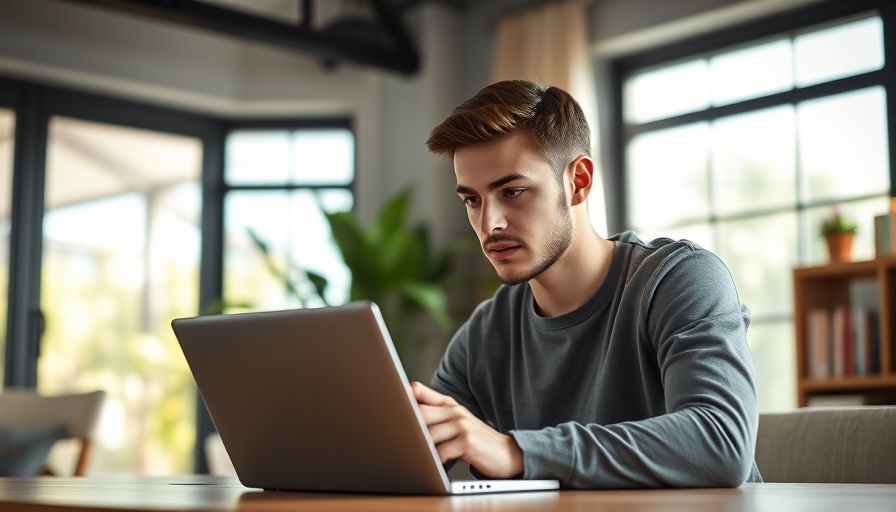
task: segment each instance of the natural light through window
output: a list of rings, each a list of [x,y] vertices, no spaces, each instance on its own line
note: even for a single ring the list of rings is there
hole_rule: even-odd
[[[11,209],[13,152],[15,137],[15,115],[11,110],[0,109],[0,382],[3,382],[4,372],[7,307],[9,258],[10,215]]]
[[[881,69],[884,65],[883,25],[879,17],[875,17],[802,35],[795,38],[795,56],[796,84],[801,87],[832,80],[865,72]]]
[[[308,128],[287,130],[241,130],[233,132],[227,138],[225,178],[231,189],[225,197],[225,265],[223,309],[228,310],[264,310],[342,304],[348,300],[351,276],[335,243],[325,214],[352,210],[354,197],[350,187],[354,179],[354,137],[350,130],[343,128]],[[328,283],[321,297],[308,274],[321,275]]]
[[[104,390],[107,396],[98,427],[98,440],[91,458],[91,474],[125,474],[164,475],[190,473],[193,468],[196,396],[191,375],[170,326],[172,318],[195,315],[198,311],[200,176],[202,145],[198,139],[55,116],[49,126],[43,241],[41,308],[47,320],[38,367],[39,390],[46,393]],[[69,457],[63,444],[54,449],[50,459]]]
[[[787,90],[793,87],[793,73],[791,45],[787,39],[777,41],[723,54],[710,59],[710,76],[712,103],[717,106]]]
[[[886,88],[882,86],[849,78],[883,69],[885,59],[881,18],[867,16],[679,58],[633,72],[623,85],[627,184],[628,227],[647,239],[659,236],[690,239],[717,253],[730,268],[742,300],[754,314],[748,336],[757,371],[761,411],[786,410],[796,405],[796,372],[793,314],[792,268],[828,262],[826,249],[818,231],[822,220],[835,204],[859,224],[852,256],[858,260],[874,258],[874,217],[888,211],[891,187]]]
[[[646,72],[632,78],[626,86],[625,99],[625,116],[627,122],[642,123],[686,113],[708,107],[710,102],[709,69],[705,59],[700,59],[670,66],[658,70]]]

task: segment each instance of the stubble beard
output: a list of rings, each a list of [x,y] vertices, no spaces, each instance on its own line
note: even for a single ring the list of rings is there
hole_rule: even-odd
[[[555,235],[552,239],[548,241],[544,257],[532,266],[517,273],[502,272],[498,262],[493,262],[499,278],[504,284],[510,286],[526,282],[538,276],[552,266],[567,250],[572,243],[573,231],[573,225],[570,212],[565,206],[565,202],[561,202],[561,207],[559,213],[558,223],[551,232]]]

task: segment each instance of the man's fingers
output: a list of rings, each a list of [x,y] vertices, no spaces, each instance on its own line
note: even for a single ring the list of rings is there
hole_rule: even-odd
[[[416,381],[411,383],[412,390],[418,403],[423,404],[436,406],[449,405],[455,405],[456,401],[452,398],[442,394]]]
[[[434,424],[428,425],[429,434],[433,442],[437,446],[458,436],[459,432],[457,425],[453,422],[441,422]]]
[[[441,464],[443,464],[450,460],[457,459],[461,459],[463,456],[463,443],[456,438],[448,441],[436,444],[436,449],[439,455]]]
[[[449,407],[425,405],[426,404],[418,406],[425,424],[430,427],[432,426],[450,421],[459,416],[457,408]]]

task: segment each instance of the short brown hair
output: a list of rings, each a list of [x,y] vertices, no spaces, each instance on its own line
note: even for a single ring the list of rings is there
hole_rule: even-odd
[[[479,143],[490,142],[518,130],[525,132],[537,148],[558,173],[562,173],[569,161],[582,154],[590,156],[590,129],[581,107],[569,93],[556,87],[544,87],[533,82],[524,80],[508,80],[495,83],[484,88],[454,109],[444,121],[433,129],[426,143],[428,150],[434,154],[452,156],[458,149]]]

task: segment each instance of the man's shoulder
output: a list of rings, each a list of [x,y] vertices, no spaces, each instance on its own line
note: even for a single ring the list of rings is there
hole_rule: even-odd
[[[628,247],[629,272],[636,270],[642,266],[646,266],[652,268],[665,266],[687,257],[714,257],[713,253],[695,242],[687,239],[674,239],[666,237],[660,237],[649,240],[642,240],[634,231],[626,231],[607,238]]]
[[[634,250],[642,253],[669,252],[684,249],[696,251],[704,251],[705,249],[697,243],[686,239],[674,239],[667,237],[660,237],[648,240],[641,239],[634,231],[625,231],[607,238],[621,244],[625,244],[629,246]]]

